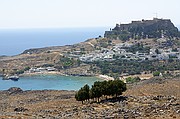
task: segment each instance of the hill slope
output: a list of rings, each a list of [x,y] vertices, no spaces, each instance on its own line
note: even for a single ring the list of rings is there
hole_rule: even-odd
[[[124,98],[120,98],[120,100],[113,100],[115,99],[107,100],[103,100],[99,103],[91,103],[81,104],[81,102],[76,101],[74,97],[75,93],[74,91],[52,91],[48,90],[40,91],[23,91],[17,88],[12,88],[6,91],[0,91],[0,106],[1,104],[0,111],[0,118],[60,118],[76,118],[80,119],[93,118],[123,118],[152,119],[150,118],[161,119],[165,118],[167,119],[180,118],[180,93],[177,91],[180,91],[180,79],[174,79],[162,81],[158,83],[153,81],[155,83],[149,83],[145,82],[140,85],[133,87],[129,89],[123,94]]]

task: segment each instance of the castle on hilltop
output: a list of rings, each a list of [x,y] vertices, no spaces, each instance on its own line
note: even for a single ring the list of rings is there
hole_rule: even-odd
[[[113,30],[107,31],[105,32],[104,37],[116,39],[127,40],[130,38],[135,39],[153,38],[171,37],[179,37],[180,35],[180,34],[177,27],[175,27],[173,23],[172,23],[170,19],[161,19],[155,18],[152,20],[146,20],[142,19],[141,21],[132,21],[131,23],[127,24],[116,24],[115,28],[111,29]]]

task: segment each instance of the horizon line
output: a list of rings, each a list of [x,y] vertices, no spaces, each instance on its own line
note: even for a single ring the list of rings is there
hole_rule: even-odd
[[[16,29],[64,29],[75,28],[79,29],[84,28],[110,28],[113,26],[84,26],[76,27],[72,26],[74,27],[66,26],[68,27],[0,27],[0,30],[6,30],[13,29],[11,30]]]

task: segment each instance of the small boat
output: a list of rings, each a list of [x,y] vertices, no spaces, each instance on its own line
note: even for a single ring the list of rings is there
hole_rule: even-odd
[[[5,75],[5,77],[4,75],[2,79],[5,80],[9,80],[18,81],[19,77],[17,75],[13,75],[11,76]]]
[[[10,79],[14,81],[18,81],[19,77],[16,75],[12,75],[14,76],[9,76],[8,79]]]

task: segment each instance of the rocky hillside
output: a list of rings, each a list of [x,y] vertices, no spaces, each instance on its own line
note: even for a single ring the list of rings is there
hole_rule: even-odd
[[[59,67],[63,67],[61,58],[62,58],[66,59],[64,57],[72,59],[72,62],[77,62],[77,61],[82,54],[90,53],[91,52],[97,50],[95,49],[100,49],[103,47],[112,47],[112,45],[111,44],[115,44],[118,42],[122,42],[120,41],[115,41],[110,43],[109,45],[109,40],[105,38],[100,38],[91,39],[87,40],[87,41],[72,45],[65,46],[47,47],[43,48],[31,49],[26,50],[21,54],[15,56],[5,57],[0,57],[0,73],[12,73],[19,72],[23,71],[26,67],[40,67],[44,65],[50,65],[55,66],[59,68]],[[67,69],[72,72],[71,68],[77,68],[80,66],[75,63]],[[83,66],[85,65],[83,64],[82,64]],[[62,68],[58,69],[60,70]],[[89,69],[84,69],[87,70]]]
[[[8,90],[4,91],[0,91],[0,118],[3,119],[10,118],[14,119],[21,118],[29,119],[29,118],[33,119],[50,118],[75,119],[73,118],[80,119],[105,118],[108,119],[152,119],[171,119],[175,118],[180,119],[180,92],[179,94],[180,88],[180,79],[162,80],[149,79],[149,81],[143,81],[136,85],[129,87],[127,91],[120,98],[116,99],[112,99],[106,100],[102,98],[100,103],[95,103],[97,102],[91,103],[87,102],[82,105],[80,100],[80,102],[76,101],[74,97],[75,93],[74,91],[53,91],[49,90],[37,91],[23,91],[18,88],[12,88]]]
[[[124,40],[128,40],[130,38],[135,39],[148,38],[152,38],[171,37],[178,37],[180,36],[180,32],[179,32],[177,27],[175,27],[173,23],[172,23],[170,19],[161,19],[155,18],[152,20],[144,20],[144,19],[141,21],[132,21],[132,23],[126,24],[117,24],[115,28],[110,31],[106,31],[105,33],[105,37],[112,38],[118,38]]]

